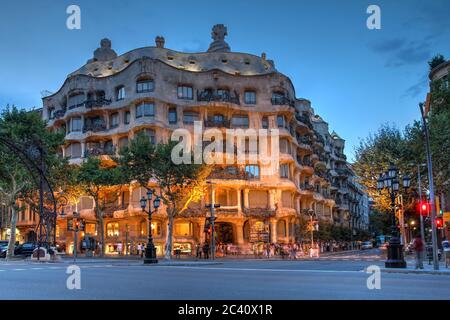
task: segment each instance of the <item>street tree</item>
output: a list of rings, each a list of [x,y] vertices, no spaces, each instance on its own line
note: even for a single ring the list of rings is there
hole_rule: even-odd
[[[168,220],[168,230],[165,251],[165,258],[170,260],[172,249],[174,219],[178,215],[184,212],[188,207],[190,203],[200,200],[204,194],[206,185],[206,179],[211,171],[210,166],[197,164],[174,164],[171,157],[173,148],[176,144],[175,142],[163,143],[153,145],[147,137],[143,135],[139,135],[130,142],[129,146],[121,150],[121,156],[120,161],[123,172],[127,172],[129,180],[137,181],[143,187],[149,189],[149,183],[152,182],[156,183],[159,195],[164,205]]]
[[[114,206],[119,196],[119,193],[123,185],[127,182],[126,177],[120,169],[115,165],[103,163],[98,157],[89,157],[86,161],[82,163],[80,167],[74,168],[76,177],[76,182],[78,186],[84,194],[89,196],[93,199],[95,208],[94,207],[95,215],[97,220],[101,246],[101,250],[100,255],[104,257],[105,249],[104,218],[104,212],[106,208]]]
[[[19,201],[24,203],[32,190],[37,188],[40,174],[39,170],[43,170],[45,175],[48,176],[48,168],[58,162],[57,150],[63,141],[62,135],[48,131],[46,128],[46,124],[41,118],[39,112],[20,109],[13,106],[5,108],[0,116],[0,195],[4,202],[10,209],[12,213],[9,223],[11,229],[7,257],[13,256],[14,247],[16,240],[16,229],[18,205]]]

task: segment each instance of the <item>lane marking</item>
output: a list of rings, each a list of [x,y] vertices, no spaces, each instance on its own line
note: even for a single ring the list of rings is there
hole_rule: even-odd
[[[290,269],[268,269],[246,268],[236,268],[214,267],[210,268],[206,267],[184,266],[153,266],[159,268],[164,268],[162,267],[171,268],[196,269],[203,270],[220,270],[222,271],[226,270],[231,271],[252,271],[275,272],[305,272],[326,273],[361,273],[364,271],[346,270],[314,270],[300,269],[296,270]]]
[[[15,271],[24,271],[27,269],[16,268],[11,270]]]

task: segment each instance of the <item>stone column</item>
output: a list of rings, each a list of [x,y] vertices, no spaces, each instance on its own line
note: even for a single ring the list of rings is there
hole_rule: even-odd
[[[248,209],[249,207],[249,189],[244,189],[244,208]]]
[[[133,211],[132,197],[133,191],[133,187],[130,183],[129,188],[129,195],[130,199],[129,200],[128,211],[131,212]]]
[[[243,226],[243,222],[239,222],[235,224],[236,232],[236,241],[237,245],[243,245],[244,243]]]
[[[85,157],[86,147],[86,142],[81,142],[81,157],[83,158]]]
[[[275,195],[276,191],[275,189],[271,189],[270,191],[269,189],[269,209],[274,210],[275,210]]]
[[[270,222],[271,241],[272,243],[276,243],[277,241],[277,223],[276,219],[271,219]]]
[[[241,203],[241,190],[239,189],[236,190],[237,194],[237,201],[238,213],[240,213],[242,208]]]

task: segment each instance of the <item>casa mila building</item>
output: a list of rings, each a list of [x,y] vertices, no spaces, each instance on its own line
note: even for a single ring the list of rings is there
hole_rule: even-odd
[[[90,156],[98,157],[106,162],[139,133],[146,134],[152,143],[167,143],[173,131],[179,127],[193,131],[194,121],[201,121],[204,129],[215,127],[224,130],[231,128],[279,129],[279,167],[276,174],[265,174],[264,167],[257,164],[229,165],[215,165],[209,178],[212,186],[201,202],[193,204],[175,219],[173,245],[184,253],[193,253],[195,245],[205,241],[205,221],[209,211],[205,206],[210,203],[221,204],[216,210],[216,230],[218,243],[226,243],[232,252],[252,254],[256,246],[267,242],[283,244],[301,241],[300,224],[312,214],[315,219],[351,227],[367,228],[368,212],[364,208],[367,198],[344,155],[345,141],[335,133],[329,133],[327,123],[315,113],[309,100],[297,97],[291,80],[276,69],[274,62],[263,53],[259,57],[252,54],[233,52],[225,40],[227,29],[224,25],[215,25],[212,30],[212,42],[206,52],[194,53],[179,52],[166,48],[164,37],[156,37],[154,46],[139,48],[120,55],[114,51],[110,40],[104,39],[84,66],[70,74],[57,92],[43,98],[42,114],[50,129],[65,133],[65,145],[61,153],[76,165]],[[163,205],[153,217],[151,229],[147,224],[147,216],[142,212],[139,201],[146,193],[146,189],[134,183],[123,187],[116,201],[104,211],[106,254],[121,254],[136,251],[137,245],[147,243],[148,228],[152,231],[158,254],[163,254],[167,231],[167,219]],[[85,220],[85,231],[79,234],[78,244],[84,238],[98,239],[97,228],[92,199],[84,195],[78,202],[65,209],[67,216],[58,219],[56,232],[57,242],[66,244],[66,252],[73,252],[73,232],[67,231],[67,224],[75,211]]]

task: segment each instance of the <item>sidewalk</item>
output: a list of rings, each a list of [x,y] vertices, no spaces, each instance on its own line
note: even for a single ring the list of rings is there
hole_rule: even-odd
[[[407,268],[385,268],[384,266],[380,268],[382,272],[391,273],[420,274],[443,275],[449,275],[450,277],[450,268],[445,268],[445,265],[442,261],[439,265],[439,270],[434,270],[433,265],[429,265],[428,263],[424,263],[424,269],[415,269],[415,261],[413,260],[407,260]]]

